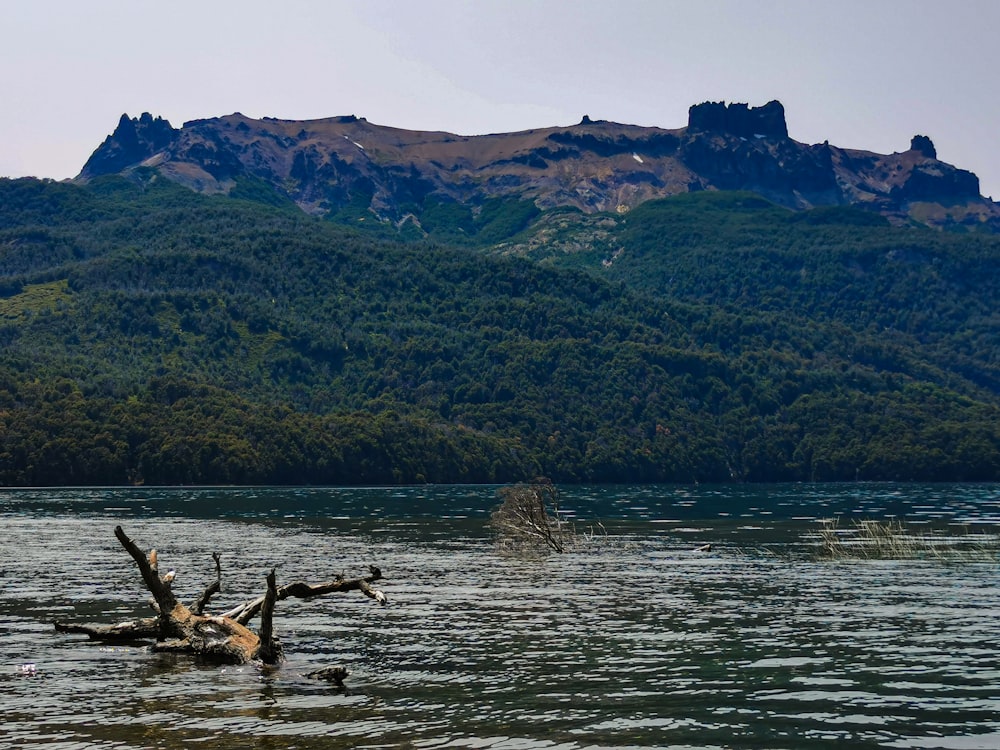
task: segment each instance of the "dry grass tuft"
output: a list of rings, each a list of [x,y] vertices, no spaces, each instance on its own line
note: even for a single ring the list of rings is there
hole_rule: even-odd
[[[822,519],[819,537],[822,557],[829,559],[869,559],[888,560],[933,559],[944,561],[1000,562],[1000,534],[972,533],[967,527],[963,533],[928,530],[917,533],[898,520],[878,521],[868,519],[857,521],[851,529],[840,529],[838,519]]]

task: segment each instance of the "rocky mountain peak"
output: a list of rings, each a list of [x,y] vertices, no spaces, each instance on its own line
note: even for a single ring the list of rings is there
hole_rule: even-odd
[[[937,159],[937,154],[936,149],[931,139],[925,135],[914,135],[911,141],[910,150],[915,151],[931,159]]]
[[[773,100],[762,106],[752,108],[745,103],[706,102],[692,106],[689,110],[688,130],[717,133],[746,138],[758,137],[779,138],[788,138],[788,132],[783,105],[778,100]]]
[[[145,160],[166,148],[172,143],[180,131],[173,128],[168,121],[145,112],[139,118],[130,118],[126,113],[122,115],[115,130],[90,157],[81,172],[80,177],[87,178],[103,174],[116,173]]]

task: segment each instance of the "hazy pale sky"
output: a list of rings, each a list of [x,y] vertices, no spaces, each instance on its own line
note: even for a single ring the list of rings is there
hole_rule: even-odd
[[[147,110],[179,126],[186,120],[243,112],[247,116],[305,120],[352,113],[382,125],[468,134],[511,131],[579,122],[581,116],[669,128],[684,127],[689,106],[703,101],[740,101],[756,107],[776,98],[784,104],[791,138],[883,153],[906,150],[914,133],[930,135],[941,159],[978,174],[983,193],[1000,199],[1000,0],[507,0],[313,0],[170,0],[0,0],[0,176],[73,177],[125,112],[134,117]]]

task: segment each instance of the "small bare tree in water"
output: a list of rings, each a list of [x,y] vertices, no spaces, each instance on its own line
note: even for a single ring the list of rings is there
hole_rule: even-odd
[[[514,549],[543,546],[552,551],[560,553],[565,551],[564,529],[558,515],[558,490],[548,478],[539,478],[528,484],[520,484],[501,488],[497,493],[503,504],[491,514],[490,524],[497,536],[501,546]]]

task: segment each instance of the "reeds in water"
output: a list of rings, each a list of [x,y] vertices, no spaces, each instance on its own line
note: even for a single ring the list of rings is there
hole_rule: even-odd
[[[966,528],[962,533],[935,531],[914,532],[899,520],[880,521],[868,519],[857,521],[852,529],[840,529],[838,519],[822,519],[820,533],[821,556],[830,559],[877,559],[881,560],[936,559],[946,561],[964,560],[986,562],[1000,562],[1000,536],[995,534],[973,533]]]

